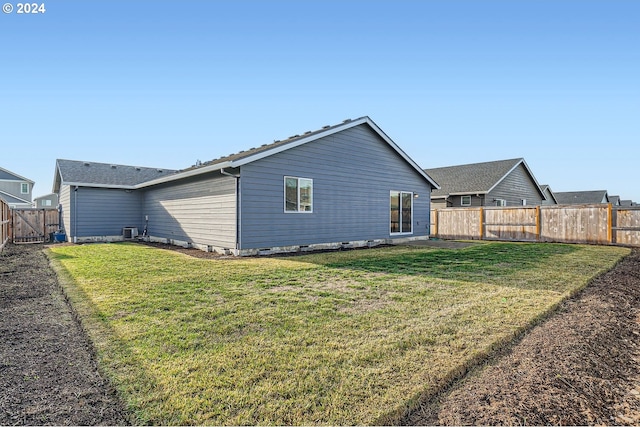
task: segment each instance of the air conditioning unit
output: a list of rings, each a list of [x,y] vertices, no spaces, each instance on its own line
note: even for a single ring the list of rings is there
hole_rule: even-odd
[[[123,237],[125,240],[128,239],[133,239],[137,237],[139,235],[137,227],[124,227],[123,230]]]

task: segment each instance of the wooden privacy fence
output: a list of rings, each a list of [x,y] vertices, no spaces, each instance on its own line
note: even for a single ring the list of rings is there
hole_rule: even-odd
[[[8,205],[5,201],[0,199],[0,253],[9,240],[10,236],[10,225],[11,219],[10,210]]]
[[[59,217],[57,209],[13,209],[11,212],[11,235],[13,243],[42,243],[50,241],[50,234],[57,231],[59,227]]]
[[[598,204],[594,205],[572,205],[517,207],[491,207],[435,209],[431,211],[431,237],[445,239],[492,240],[604,244],[613,244],[629,246],[640,246],[640,207],[614,207],[610,204]]]

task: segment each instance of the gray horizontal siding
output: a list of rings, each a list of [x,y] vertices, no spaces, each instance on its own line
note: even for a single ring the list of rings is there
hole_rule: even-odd
[[[143,214],[149,216],[148,231],[150,236],[184,241],[197,244],[210,245],[226,248],[235,248],[236,228],[236,213],[235,178],[224,176],[218,172],[211,174],[204,178],[181,181],[175,184],[165,184],[161,186],[153,187],[145,192]]]
[[[7,193],[24,200],[31,201],[32,199],[32,192],[33,184],[23,181],[15,180],[17,181],[6,181],[0,180],[0,191]],[[26,194],[21,193],[21,183],[27,183],[30,191]]]
[[[495,205],[494,199],[498,198],[507,200],[507,206],[522,206],[522,199],[527,199],[527,205],[540,205],[542,201],[542,197],[536,185],[531,179],[524,166],[521,164],[503,179],[487,196],[486,205],[491,206]]]
[[[59,198],[59,204],[61,205],[62,213],[62,223],[61,227],[65,232],[70,241],[71,233],[71,226],[70,228],[71,220],[71,206],[70,187],[66,185],[60,187]]]
[[[107,236],[121,236],[123,227],[142,227],[141,215],[142,195],[140,191],[127,191],[119,189],[112,189],[79,187],[77,191],[71,188],[70,195],[71,202],[70,207],[74,220],[71,226],[71,235],[78,237]]]
[[[241,249],[297,245],[390,238],[390,190],[411,191],[420,195],[414,201],[414,213],[413,236],[427,236],[429,223],[430,185],[387,144],[366,125],[361,125],[243,166],[241,172],[242,215],[241,220]],[[284,175],[313,179],[313,213],[284,213]]]

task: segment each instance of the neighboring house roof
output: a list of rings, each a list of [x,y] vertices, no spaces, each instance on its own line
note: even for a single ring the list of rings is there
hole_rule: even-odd
[[[6,203],[11,204],[27,204],[31,205],[32,203],[31,201],[17,197],[17,196],[7,193],[3,191],[0,191],[0,198],[4,200]]]
[[[532,180],[543,198],[545,198],[534,176],[523,158],[512,159],[444,167],[428,169],[424,171],[442,186],[441,188],[432,192],[432,198],[436,199],[441,198],[446,198],[452,195],[487,194],[516,168],[522,164]]]
[[[172,175],[177,171],[168,169],[121,165],[93,162],[88,162],[60,159],[56,160],[56,172],[54,178],[53,192],[59,191],[60,185],[71,185],[114,188],[133,189],[139,184],[161,177]]]
[[[34,184],[35,183],[34,181],[21,176],[8,170],[1,167],[0,168],[0,180],[24,181]]]
[[[294,135],[284,140],[278,140],[272,143],[209,161],[197,166],[182,170],[170,176],[160,177],[148,182],[139,185],[136,187],[144,187],[161,183],[228,168],[235,168],[310,142],[359,125],[366,124],[376,133],[397,153],[408,163],[426,180],[435,188],[439,188],[438,183],[426,173],[394,142],[367,116],[352,120],[345,120],[340,124],[332,126],[325,126],[319,130],[306,132],[301,135]]]
[[[630,207],[635,205],[635,203],[631,200],[621,200],[620,202],[620,206],[625,207]]]
[[[613,195],[609,196],[609,198],[610,204],[611,202],[613,206],[619,206],[620,204],[620,196],[616,195]]]
[[[597,190],[593,191],[586,191],[564,192],[554,192],[555,196],[559,204],[591,204],[608,203],[609,201],[606,190]]]
[[[545,199],[547,193],[552,197],[554,202],[557,204],[558,203],[556,197],[555,198],[555,193],[551,190],[550,186],[545,184],[546,185],[540,185],[540,188],[542,192],[545,196]]]

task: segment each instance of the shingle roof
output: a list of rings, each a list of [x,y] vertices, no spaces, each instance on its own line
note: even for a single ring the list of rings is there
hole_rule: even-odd
[[[436,189],[437,183],[426,173],[366,115],[354,120],[348,119],[339,124],[331,126],[325,126],[315,131],[309,131],[280,140],[206,162],[181,170],[173,170],[163,169],[161,173],[157,169],[99,163],[57,159],[56,175],[54,181],[53,191],[57,192],[61,182],[68,185],[78,184],[117,188],[141,188],[227,168],[235,168],[259,159],[315,140],[352,127],[366,124],[375,132],[403,158],[426,180]]]
[[[603,203],[603,200],[608,200],[607,191],[605,190],[595,190],[593,191],[586,191],[564,192],[554,192],[558,204],[596,204]]]
[[[87,162],[61,159],[57,159],[57,166],[56,181],[60,177],[62,183],[69,185],[75,185],[79,184],[86,185],[105,186],[117,188],[127,188],[157,178],[174,174],[175,170],[159,168],[140,167],[93,162]]]
[[[440,185],[441,189],[432,191],[432,197],[436,198],[456,194],[484,194],[488,192],[519,164],[525,162],[522,158],[504,160],[478,163],[428,169],[424,171],[435,180]]]

